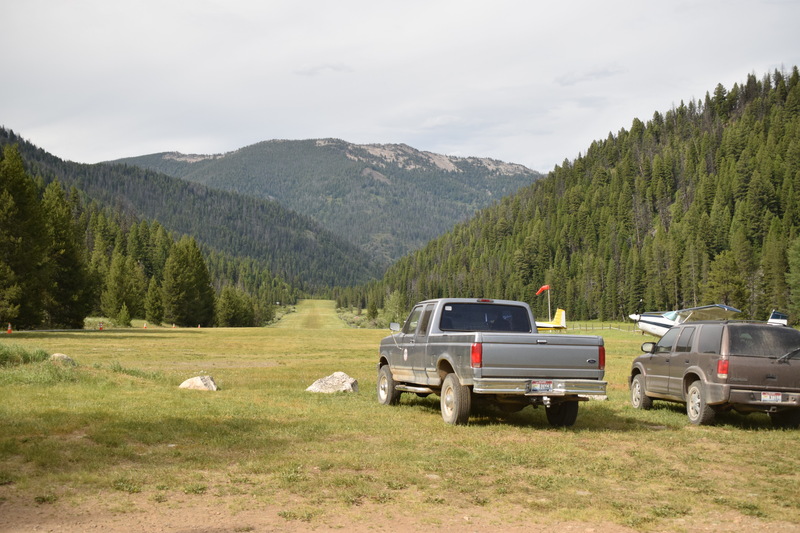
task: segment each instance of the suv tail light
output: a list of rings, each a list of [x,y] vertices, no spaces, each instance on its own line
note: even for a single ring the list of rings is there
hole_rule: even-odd
[[[729,363],[729,359],[719,359],[717,362],[717,378],[723,380],[728,378]]]
[[[482,368],[482,343],[473,343],[471,347],[471,368]]]
[[[599,346],[599,347],[598,359],[599,357],[599,369],[601,370],[605,370],[606,356],[604,345]]]

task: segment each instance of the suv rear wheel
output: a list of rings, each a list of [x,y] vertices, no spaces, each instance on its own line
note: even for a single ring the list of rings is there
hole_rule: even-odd
[[[697,425],[706,425],[712,423],[716,412],[706,402],[702,382],[698,380],[692,383],[687,390],[686,399],[686,403],[687,415],[691,423]]]

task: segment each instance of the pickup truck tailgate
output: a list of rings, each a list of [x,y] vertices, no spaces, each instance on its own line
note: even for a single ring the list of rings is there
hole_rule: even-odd
[[[603,339],[597,336],[550,334],[523,335],[483,333],[481,337],[483,353],[482,366],[479,372],[482,378],[551,378],[602,379],[605,371],[600,367]]]

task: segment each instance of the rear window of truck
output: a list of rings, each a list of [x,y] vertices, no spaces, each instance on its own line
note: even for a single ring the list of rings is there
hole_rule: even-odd
[[[528,333],[532,331],[528,313],[524,307],[505,305],[478,303],[446,303],[443,309],[439,326],[442,331],[477,331],[481,332],[494,331],[504,331],[524,333]]]
[[[729,350],[732,355],[737,355],[763,357],[779,357],[800,347],[800,331],[791,328],[780,326],[743,325],[729,325]]]

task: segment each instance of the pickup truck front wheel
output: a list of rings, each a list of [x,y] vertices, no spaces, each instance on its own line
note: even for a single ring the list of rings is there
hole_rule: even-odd
[[[568,427],[573,426],[577,418],[579,403],[578,401],[566,401],[549,406],[545,409],[548,422],[551,426],[558,427]]]
[[[396,382],[394,381],[392,373],[388,365],[382,365],[378,373],[377,394],[379,403],[386,405],[396,405],[399,401],[401,392],[396,389]]]
[[[713,423],[715,412],[712,407],[707,404],[706,401],[702,383],[699,379],[689,385],[686,396],[686,403],[687,415],[690,422],[695,425],[705,425]]]
[[[471,392],[469,387],[461,385],[456,375],[452,373],[446,375],[441,390],[441,411],[443,419],[446,423],[454,425],[463,425],[467,423],[470,414],[471,406]]]

